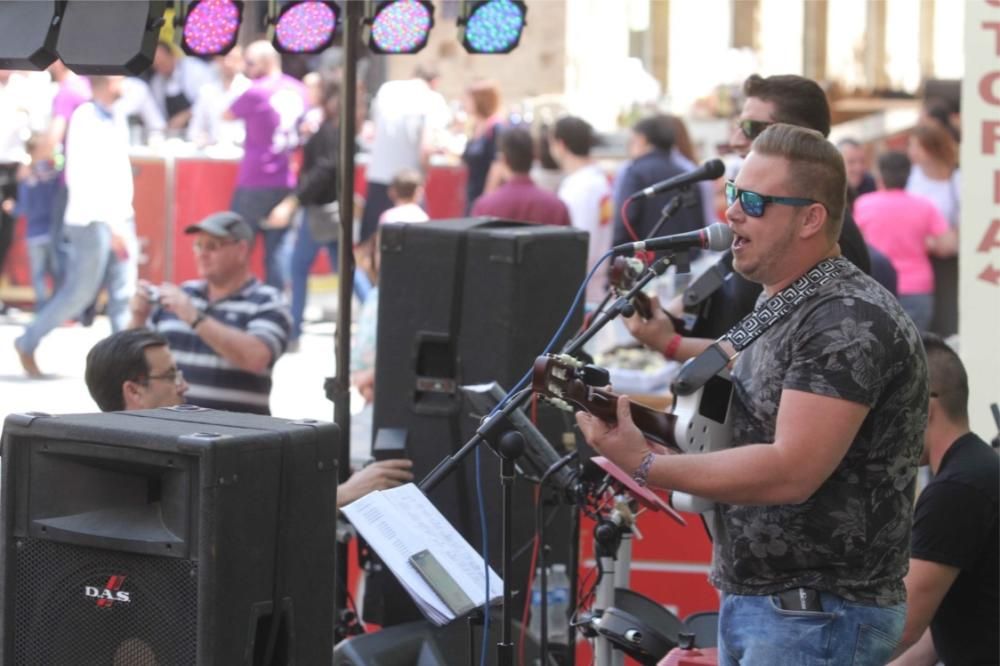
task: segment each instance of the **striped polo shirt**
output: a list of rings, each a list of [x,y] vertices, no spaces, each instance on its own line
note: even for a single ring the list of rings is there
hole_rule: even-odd
[[[227,325],[247,332],[264,342],[271,351],[272,360],[265,372],[255,373],[240,369],[213,350],[193,329],[171,312],[158,307],[151,316],[151,327],[167,339],[173,356],[190,387],[185,396],[186,402],[207,408],[270,415],[269,396],[272,385],[272,371],[274,364],[286,348],[291,326],[291,318],[278,290],[251,277],[239,291],[214,302],[209,303],[206,280],[191,280],[180,287],[206,315]]]

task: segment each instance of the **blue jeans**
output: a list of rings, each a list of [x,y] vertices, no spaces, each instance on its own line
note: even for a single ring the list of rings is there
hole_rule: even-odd
[[[285,246],[284,241],[289,228],[270,229],[263,226],[269,213],[292,191],[287,188],[253,188],[239,187],[234,191],[229,209],[239,214],[263,237],[265,260],[265,282],[282,291],[287,280],[286,261],[281,252]]]
[[[68,225],[64,228],[66,261],[63,283],[14,343],[21,352],[33,353],[43,338],[64,322],[77,316],[94,301],[103,285],[108,291],[107,314],[115,332],[126,328],[130,317],[129,300],[134,292],[137,278],[137,259],[138,245],[135,240],[134,223],[129,222],[131,233],[125,235],[129,258],[124,260],[117,258],[112,250],[112,232],[106,223],[94,222],[86,226]]]
[[[317,254],[321,248],[326,249],[332,269],[336,272],[338,266],[337,241],[321,244],[314,240],[301,210],[296,215],[298,223],[291,259],[291,284],[292,288],[291,311],[293,323],[290,339],[295,340],[300,337],[307,296],[309,272]],[[359,269],[354,270],[354,293],[363,303],[372,287],[367,275]]]
[[[48,275],[52,278],[52,293],[58,290],[60,283],[58,252],[59,244],[54,243],[47,234],[39,237],[27,238],[27,245],[31,276],[31,281],[35,295],[35,311],[37,312],[44,306],[49,296],[49,290],[45,280]]]
[[[822,592],[820,596],[823,611],[785,610],[779,607],[776,597],[769,595],[760,596],[724,595],[720,611],[718,647],[718,666],[881,666],[887,663],[902,633],[906,611],[906,604],[884,607],[849,602],[834,594]]]

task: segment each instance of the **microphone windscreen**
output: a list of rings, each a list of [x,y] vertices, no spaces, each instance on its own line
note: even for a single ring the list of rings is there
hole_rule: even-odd
[[[721,223],[715,223],[706,228],[708,240],[706,247],[713,251],[721,252],[730,248],[733,240],[733,233],[728,224]]]
[[[703,167],[708,178],[713,180],[722,177],[725,173],[725,164],[721,159],[715,158],[704,163]]]

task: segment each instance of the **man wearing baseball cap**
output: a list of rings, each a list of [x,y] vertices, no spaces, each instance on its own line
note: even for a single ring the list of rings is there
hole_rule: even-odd
[[[214,213],[185,229],[185,233],[194,237],[193,249],[200,278],[178,286],[167,283],[157,287],[143,281],[130,304],[132,314],[131,327],[147,326],[165,337],[189,386],[185,399],[191,404],[223,410],[268,414],[273,365],[286,349],[291,322],[289,313],[278,290],[259,281],[250,271],[250,257],[254,236],[251,226],[238,214],[228,211]]]

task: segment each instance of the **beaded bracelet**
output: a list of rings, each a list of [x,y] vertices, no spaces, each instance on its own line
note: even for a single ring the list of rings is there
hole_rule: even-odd
[[[655,457],[654,452],[648,451],[637,468],[632,474],[632,478],[639,486],[643,487],[647,486],[647,479],[650,469]]]

